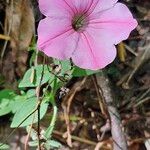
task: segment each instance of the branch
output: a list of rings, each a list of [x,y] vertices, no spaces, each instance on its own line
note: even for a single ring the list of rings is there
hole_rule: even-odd
[[[127,150],[127,145],[124,133],[123,132],[121,126],[121,121],[120,116],[114,104],[113,96],[111,92],[111,89],[109,84],[109,80],[106,75],[105,76],[103,72],[102,75],[98,75],[96,76],[98,85],[99,85],[100,91],[101,94],[102,92],[103,99],[105,102],[108,112],[110,118],[111,126],[111,132],[113,140],[113,146],[114,150]]]

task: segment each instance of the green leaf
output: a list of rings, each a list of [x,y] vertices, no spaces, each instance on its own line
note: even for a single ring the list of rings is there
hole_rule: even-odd
[[[2,98],[8,99],[12,99],[12,96],[13,98],[15,94],[14,91],[7,89],[3,90],[1,90],[0,93],[0,100],[4,99]]]
[[[15,95],[13,91],[11,90],[6,89],[1,91],[0,92],[0,116],[3,116],[10,113],[11,111],[11,106],[10,105],[12,104],[10,103],[14,101],[14,97]]]
[[[27,117],[29,117],[19,126],[23,127],[21,126],[26,126],[32,124],[32,121],[34,122],[33,123],[36,123],[38,120],[38,115],[36,110],[35,114],[34,121],[33,121],[33,117],[34,115],[33,113],[30,117],[29,115],[35,110],[37,104],[37,100],[36,97],[33,97],[25,101],[18,111],[16,112],[12,121],[11,126],[12,128],[17,127],[18,127],[19,124]],[[48,103],[43,102],[41,103],[40,112],[40,118],[41,120],[44,116],[46,112],[48,107]]]
[[[23,107],[23,105],[27,99],[27,96],[25,95],[18,95],[13,99],[15,100],[11,102],[10,105],[12,113],[17,113],[15,112],[19,110],[22,105]]]
[[[0,150],[9,150],[10,149],[9,145],[1,143],[0,144]]]
[[[45,144],[44,142],[44,144],[47,150],[49,150],[51,148],[58,148],[62,145],[60,143],[54,140],[48,140],[48,142],[47,140]],[[35,147],[38,146],[38,141],[36,140],[34,141],[30,141],[29,144],[31,147]]]
[[[75,66],[72,73],[72,76],[77,77],[87,76],[98,73],[99,72],[101,71],[99,70],[94,70],[96,71],[91,70],[87,70],[83,69],[80,68]]]
[[[10,100],[8,99],[3,98],[1,101],[0,105],[0,109],[4,108],[4,107],[8,106]]]
[[[35,89],[31,89],[29,90],[28,90],[26,94],[27,96],[27,98],[34,97],[36,96],[36,92]]]
[[[52,148],[58,148],[63,145],[60,144],[60,143],[54,140],[48,140],[48,142],[47,140],[45,144],[47,149],[54,147]]]
[[[10,113],[11,111],[11,107],[9,106],[7,106],[3,108],[0,108],[0,116],[3,116]]]
[[[72,68],[70,60],[60,60],[62,61],[55,59],[53,59],[55,65],[57,65],[61,66],[61,71],[56,75],[63,77],[64,77],[68,79],[69,77],[69,80],[72,76],[71,77],[72,69],[71,71]]]
[[[28,70],[27,71],[24,76],[19,85],[19,88],[28,87],[35,87],[40,85],[40,82],[42,74],[43,69],[43,65],[39,65],[35,67],[33,67]],[[49,81],[50,80],[52,81],[54,77],[55,76],[51,74],[48,70],[47,65],[44,65],[44,71],[42,79],[41,85]]]
[[[62,75],[66,74],[67,71],[71,70],[71,64],[69,60],[67,60],[59,62],[61,63],[61,74],[64,74]]]
[[[29,146],[34,147],[38,146],[38,141],[36,140],[34,141],[30,141],[28,142]]]

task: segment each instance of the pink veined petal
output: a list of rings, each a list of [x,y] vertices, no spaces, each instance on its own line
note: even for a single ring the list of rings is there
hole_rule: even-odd
[[[73,7],[70,3],[69,0],[55,0],[57,1],[51,0],[39,0],[39,6],[40,10],[45,16],[54,17],[69,17],[74,16],[72,15],[76,12],[75,11]]]
[[[57,19],[46,17],[46,18],[40,21],[38,28],[38,45],[39,47],[43,47],[43,45],[44,45],[49,41],[54,38],[62,34],[66,31],[72,28],[70,20],[65,18]]]
[[[87,69],[96,70],[101,69],[103,68],[114,60],[116,55],[116,50],[114,45],[107,44],[105,41],[105,43],[101,42],[99,38],[96,36],[91,35],[86,32],[82,33],[81,32],[80,38],[78,42],[78,45],[76,49],[72,55],[72,59],[75,65],[76,65],[82,68]]]
[[[38,49],[42,51],[47,55],[51,57],[53,57],[61,59],[69,59],[76,46],[76,42],[78,38],[78,34],[72,30],[72,28],[68,19],[56,19],[48,18],[48,17],[40,21],[38,28],[38,39],[37,43]]]
[[[73,0],[72,2],[73,4],[79,12],[83,12],[88,14],[90,12],[94,10],[99,0],[83,0],[81,3],[81,0]]]
[[[76,10],[80,10],[84,11],[82,10],[86,11],[89,11],[88,14],[93,12],[94,13],[99,12],[110,8],[119,0],[81,0],[83,1],[79,0],[69,0],[67,1],[73,4],[73,6],[74,6],[78,9]]]
[[[136,28],[137,24],[137,22],[133,17],[131,13],[127,7],[123,4],[119,3],[118,2],[115,6],[110,9],[97,14],[97,17],[93,20],[91,20],[88,27],[91,28],[95,29],[95,32],[99,32],[100,38],[107,40],[108,42],[113,44],[117,44],[123,40],[127,39],[131,31]]]
[[[103,68],[114,60],[116,55],[116,50],[114,44],[118,44],[121,41],[127,39],[131,31],[137,26],[137,22],[133,17],[128,8],[124,5],[120,3],[116,3],[118,0],[82,0],[84,1],[78,0],[57,0],[56,2],[51,0],[39,0],[39,6],[42,13],[48,18],[43,19],[40,23],[38,29],[38,40],[37,44],[39,49],[49,56],[61,59],[67,59],[71,57],[74,63],[81,68],[95,70]],[[85,13],[85,17],[88,19],[89,23],[84,32],[80,33],[74,31],[72,27],[72,20],[73,16],[81,12],[81,13]]]
[[[119,0],[98,0],[98,2],[95,8],[92,13],[95,14],[103,11],[109,9],[114,6],[117,2]]]

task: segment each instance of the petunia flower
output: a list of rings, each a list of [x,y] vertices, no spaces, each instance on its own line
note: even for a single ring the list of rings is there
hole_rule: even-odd
[[[130,33],[137,25],[137,21],[133,17],[131,13],[127,7],[123,4],[116,1],[118,0],[54,0],[39,0],[39,7],[41,11],[46,17],[40,21],[38,28],[38,42],[37,40],[38,49],[44,52],[48,56],[56,58],[62,60],[71,58],[74,64],[82,68],[87,69],[95,70],[103,68],[114,60],[116,56],[116,50],[115,45],[119,43],[123,40],[127,39]]]

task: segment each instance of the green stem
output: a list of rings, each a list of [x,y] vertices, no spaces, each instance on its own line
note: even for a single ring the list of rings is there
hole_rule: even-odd
[[[50,139],[54,128],[57,116],[57,107],[54,102],[53,107],[53,113],[51,122],[45,133],[45,135],[46,139]]]

